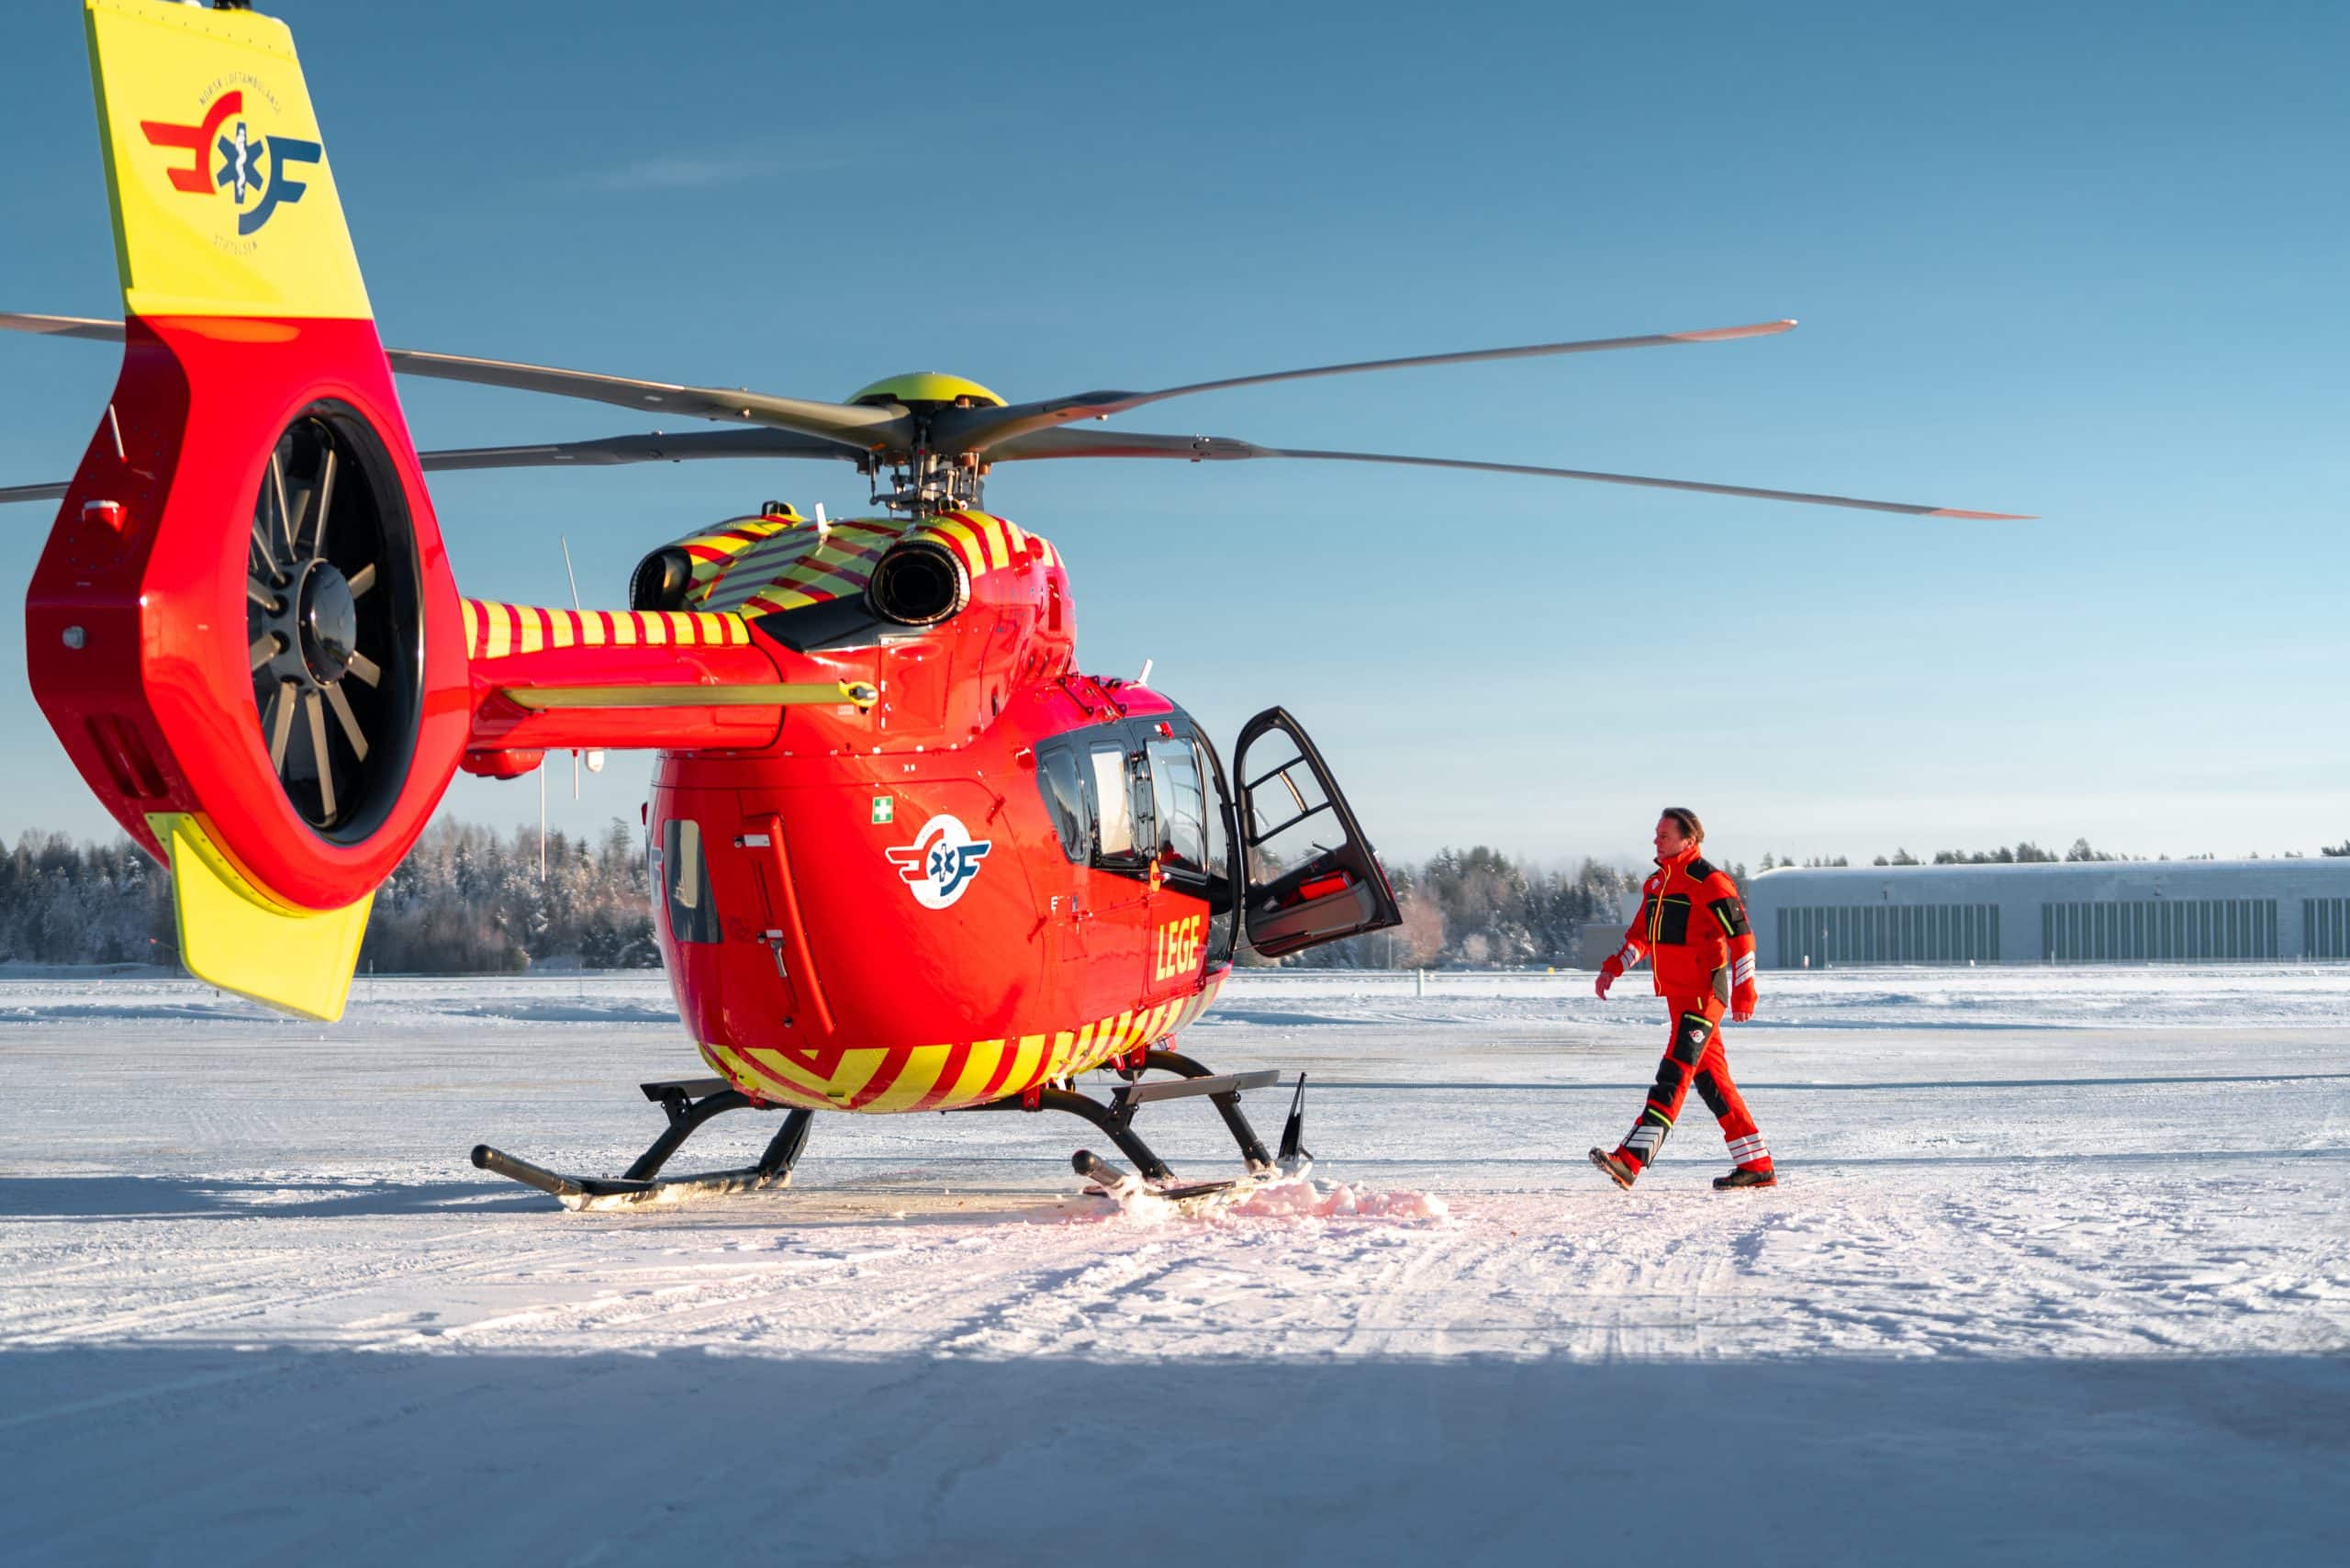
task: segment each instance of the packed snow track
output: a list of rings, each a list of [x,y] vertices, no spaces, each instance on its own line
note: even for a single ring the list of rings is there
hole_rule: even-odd
[[[1619,1193],[1583,1157],[1628,1126],[1664,1035],[1654,998],[1592,999],[1587,977],[1245,974],[1183,1047],[1223,1070],[1306,1069],[1315,1180],[1200,1216],[1080,1196],[1067,1157],[1091,1131],[1068,1116],[821,1117],[789,1190],[581,1215],[467,1165],[484,1138],[566,1170],[615,1173],[659,1127],[636,1082],[700,1073],[657,975],[364,981],[336,1028],[281,1022],[184,980],[0,978],[0,1557],[11,1562],[2308,1562],[2350,1558],[2350,967],[1873,971],[1764,976],[1764,1016],[1725,1041],[1783,1173],[1775,1191],[1717,1195],[1722,1144],[1695,1098],[1656,1169]],[[1232,1144],[1203,1103],[1169,1103],[1137,1124],[1185,1177],[1230,1174]],[[697,1170],[755,1156],[775,1120],[738,1112],[701,1133],[678,1163]],[[1250,1114],[1277,1127],[1286,1092],[1259,1091]]]

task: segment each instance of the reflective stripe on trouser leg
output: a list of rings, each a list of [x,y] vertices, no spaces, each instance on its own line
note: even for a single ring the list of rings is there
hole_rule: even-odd
[[[1772,1159],[1754,1120],[1729,1071],[1725,1052],[1718,1035],[1708,1045],[1694,1075],[1694,1087],[1719,1123],[1733,1162],[1740,1167],[1759,1170],[1772,1170]]]
[[[1672,1129],[1672,1119],[1652,1104],[1644,1108],[1642,1114],[1618,1150],[1619,1156],[1627,1159],[1642,1167],[1653,1160]]]

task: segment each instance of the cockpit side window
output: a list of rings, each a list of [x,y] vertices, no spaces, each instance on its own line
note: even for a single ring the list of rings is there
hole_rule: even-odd
[[[1091,857],[1094,834],[1093,814],[1087,792],[1082,760],[1074,745],[1065,741],[1046,741],[1036,746],[1037,783],[1065,856],[1071,863],[1085,864]]]
[[[679,943],[715,943],[721,940],[721,924],[710,880],[699,823],[691,819],[675,818],[664,823],[661,864],[671,933]]]

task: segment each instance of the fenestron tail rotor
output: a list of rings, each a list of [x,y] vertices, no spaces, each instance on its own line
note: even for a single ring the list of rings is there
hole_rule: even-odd
[[[246,629],[255,714],[267,756],[290,804],[308,825],[330,837],[369,829],[386,789],[397,791],[417,719],[413,651],[417,572],[405,510],[386,490],[386,460],[362,422],[330,405],[320,405],[286,428],[273,449],[254,503],[247,549]]]
[[[1930,517],[2021,521],[2029,515],[1550,465],[1382,453],[1278,447],[1226,437],[1069,429],[1078,421],[1102,420],[1147,405],[1210,392],[1356,374],[1633,349],[1723,342],[1785,333],[1797,325],[1789,318],[1747,325],[1425,354],[1253,374],[1142,391],[1100,390],[1011,404],[972,383],[929,374],[892,378],[833,403],[408,350],[386,351],[397,373],[588,399],[763,428],[733,431],[656,432],[571,442],[458,449],[420,454],[426,471],[766,457],[847,460],[876,479],[876,500],[913,516],[979,504],[984,477],[994,463],[1071,458],[1179,458],[1192,461],[1272,459],[1381,464],[1610,484]],[[0,329],[99,340],[121,338],[120,323],[90,319],[0,314]],[[0,502],[57,498],[63,486],[41,485],[0,489]]]

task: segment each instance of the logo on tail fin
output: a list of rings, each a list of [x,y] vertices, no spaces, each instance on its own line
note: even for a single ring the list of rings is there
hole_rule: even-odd
[[[265,226],[280,206],[299,202],[308,187],[300,173],[303,165],[316,166],[322,157],[322,144],[307,139],[263,134],[245,120],[242,90],[222,92],[195,125],[142,119],[140,127],[151,145],[185,154],[186,162],[166,169],[173,188],[199,197],[226,194],[237,214],[237,233],[249,238]]]

